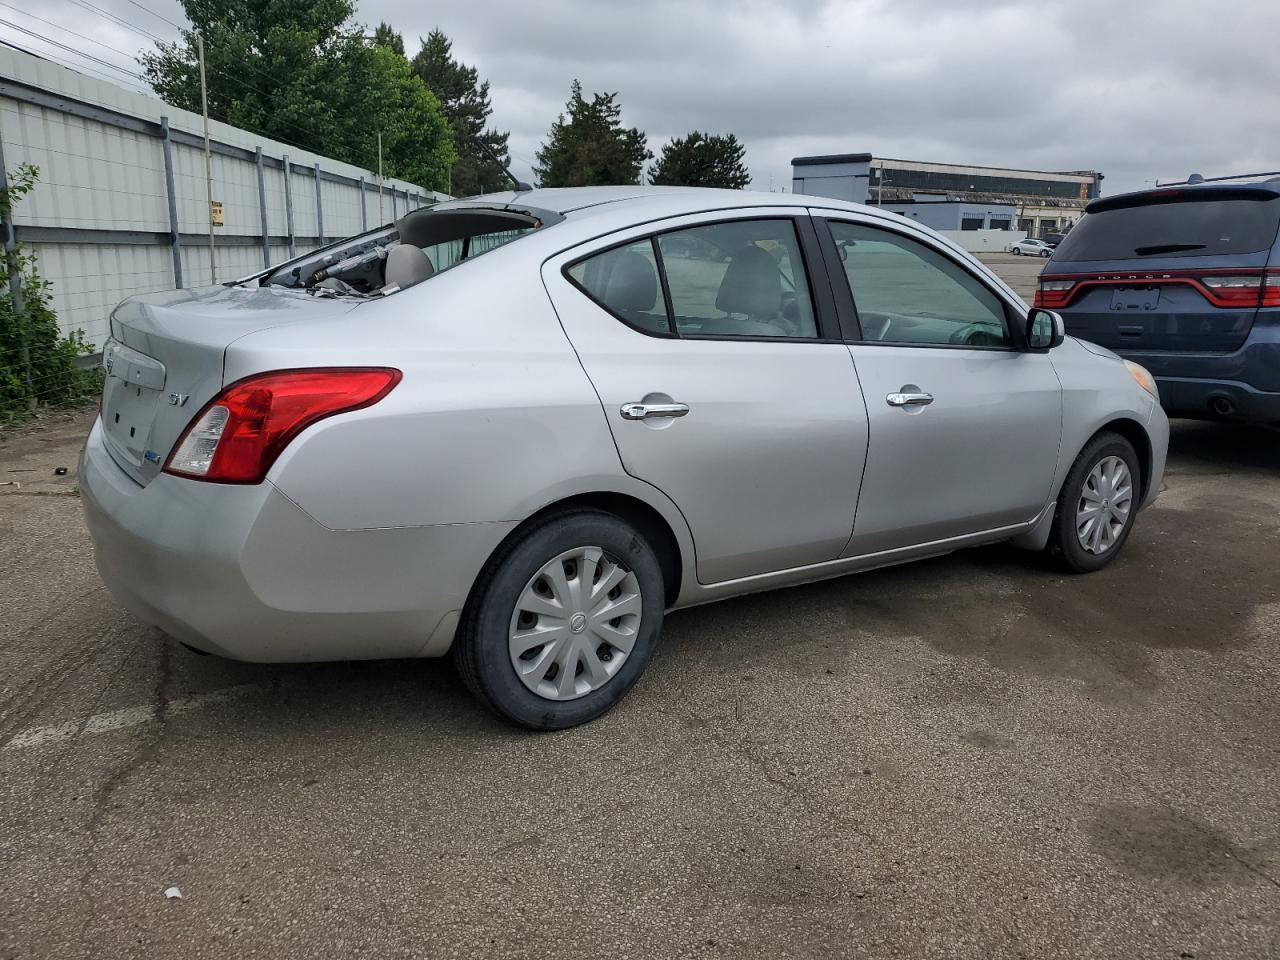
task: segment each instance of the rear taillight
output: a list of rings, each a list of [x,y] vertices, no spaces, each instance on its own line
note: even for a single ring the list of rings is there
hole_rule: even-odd
[[[1260,274],[1252,275],[1214,275],[1204,276],[1199,279],[1206,289],[1208,299],[1217,306],[1230,307],[1251,307],[1259,305],[1264,279]]]
[[[1280,273],[1268,273],[1265,278],[1260,305],[1264,307],[1280,307]]]
[[[1076,280],[1041,280],[1034,297],[1033,306],[1052,309],[1066,306],[1076,285]]]
[[[384,398],[402,378],[401,371],[391,368],[315,368],[277,371],[254,375],[229,385],[200,411],[178,440],[163,470],[174,475],[214,482],[251,484],[260,482],[288,443],[301,431],[323,418],[369,406]]]

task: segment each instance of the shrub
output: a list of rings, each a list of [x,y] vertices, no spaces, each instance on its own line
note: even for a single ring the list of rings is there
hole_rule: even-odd
[[[81,368],[75,363],[78,357],[94,348],[79,329],[64,337],[59,331],[56,315],[50,305],[49,283],[40,277],[36,258],[19,243],[5,253],[6,275],[0,278],[0,424],[27,417],[41,405],[58,405],[71,403],[98,392],[101,380],[98,370]],[[38,179],[38,167],[24,163],[16,173],[10,175],[8,187],[0,191],[0,210],[6,223],[12,223],[13,206],[33,188]],[[22,305],[21,310],[15,309],[12,284],[7,278],[18,276]]]

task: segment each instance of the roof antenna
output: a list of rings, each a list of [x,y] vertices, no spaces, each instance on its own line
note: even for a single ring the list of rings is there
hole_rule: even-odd
[[[501,162],[490,146],[477,136],[476,143],[492,162],[500,168],[513,183],[515,192],[526,192],[534,190],[533,186],[522,181],[515,177],[507,166]]]

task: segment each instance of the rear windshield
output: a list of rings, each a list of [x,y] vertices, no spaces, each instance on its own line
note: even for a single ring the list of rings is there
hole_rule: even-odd
[[[1177,197],[1164,201],[1121,205],[1086,214],[1055,249],[1054,261],[1088,261],[1142,259],[1154,257],[1189,257],[1245,254],[1269,249],[1275,241],[1280,213],[1280,196],[1259,194],[1248,197],[1216,198]]]

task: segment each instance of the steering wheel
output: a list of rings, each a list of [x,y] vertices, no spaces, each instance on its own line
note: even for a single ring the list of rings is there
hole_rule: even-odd
[[[1005,342],[1004,337],[992,330],[990,325],[978,322],[974,322],[964,325],[957,330],[947,339],[950,344],[973,346],[1002,346]]]

